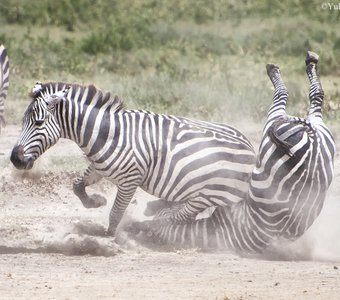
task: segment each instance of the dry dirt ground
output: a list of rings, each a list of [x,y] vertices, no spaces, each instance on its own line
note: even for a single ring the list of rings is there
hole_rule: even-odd
[[[9,162],[9,155],[19,133],[19,126],[7,126],[0,137],[0,299],[222,299],[340,299],[340,156],[336,157],[335,178],[321,215],[306,234],[299,240],[293,243],[279,246],[277,254],[265,257],[243,257],[229,253],[203,253],[198,249],[186,250],[158,251],[145,248],[133,241],[126,239],[119,248],[112,239],[102,236],[108,221],[108,214],[116,189],[108,183],[102,182],[92,188],[109,198],[109,205],[96,209],[85,209],[72,192],[72,181],[78,173],[79,165],[77,159],[82,163],[81,154],[75,145],[68,141],[62,140],[39,160],[31,172],[18,172]],[[143,203],[149,196],[139,190],[136,196],[138,203]],[[134,209],[133,217],[140,218]],[[256,132],[256,137],[260,137],[260,132]],[[71,171],[74,165],[77,172]]]

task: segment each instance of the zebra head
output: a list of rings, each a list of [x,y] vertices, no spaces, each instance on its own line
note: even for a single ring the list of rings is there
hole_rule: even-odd
[[[12,150],[11,161],[17,169],[32,169],[35,160],[43,153],[57,142],[61,135],[60,125],[59,124],[56,117],[56,105],[66,97],[68,90],[65,86],[62,90],[56,91],[49,90],[40,83],[37,83],[33,89],[31,94],[33,99],[25,112],[23,120],[23,128],[17,143]]]

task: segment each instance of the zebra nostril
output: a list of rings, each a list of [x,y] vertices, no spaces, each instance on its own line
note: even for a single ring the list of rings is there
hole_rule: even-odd
[[[11,158],[13,157],[14,158],[18,159],[23,160],[24,156],[24,147],[22,145],[18,145],[13,148]]]
[[[13,148],[10,159],[14,166],[18,168],[21,164],[21,161],[22,163],[24,157],[23,152],[24,154],[23,147],[24,146],[18,145]]]
[[[13,164],[16,168],[21,169],[25,168],[27,164],[27,161],[25,161],[24,152],[24,148],[22,145],[18,145],[13,148],[10,159]]]

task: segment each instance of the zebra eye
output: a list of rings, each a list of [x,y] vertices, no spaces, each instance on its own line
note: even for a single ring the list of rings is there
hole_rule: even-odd
[[[44,120],[40,119],[42,120],[36,120],[35,123],[36,126],[41,126],[44,122]]]

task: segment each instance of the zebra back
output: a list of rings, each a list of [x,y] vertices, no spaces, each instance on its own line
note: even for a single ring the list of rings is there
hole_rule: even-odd
[[[0,132],[1,130],[1,126],[5,126],[4,109],[4,101],[7,96],[9,84],[9,60],[7,54],[6,48],[2,45],[0,45]]]

